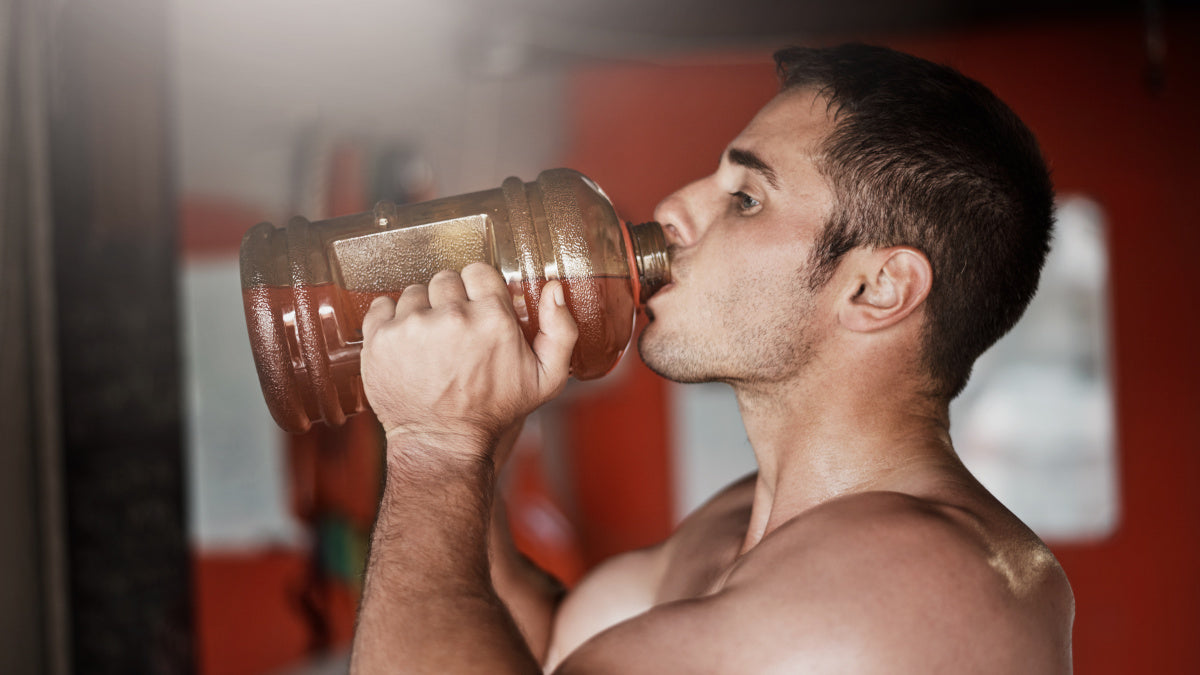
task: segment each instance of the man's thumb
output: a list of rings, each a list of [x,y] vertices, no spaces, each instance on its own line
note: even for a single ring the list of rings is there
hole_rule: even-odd
[[[543,288],[538,312],[539,324],[539,331],[534,340],[533,349],[539,363],[539,388],[544,398],[555,395],[564,385],[570,373],[570,360],[578,334],[578,327],[566,305],[563,284],[559,281],[549,281]]]

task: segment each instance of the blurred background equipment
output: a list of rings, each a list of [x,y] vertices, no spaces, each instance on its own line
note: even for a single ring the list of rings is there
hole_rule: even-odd
[[[299,673],[343,670],[365,545],[378,493],[382,445],[366,415],[341,429],[285,437],[261,403],[241,312],[236,256],[241,234],[253,223],[361,212],[382,197],[404,202],[483,189],[554,166],[576,167],[605,187],[625,219],[649,220],[658,198],[712,169],[724,145],[777,89],[769,52],[786,43],[878,42],[955,66],[991,87],[1026,120],[1044,144],[1061,196],[1060,261],[1048,268],[1045,295],[1012,337],[1022,348],[998,346],[955,411],[958,449],[1000,496],[1048,538],[1076,592],[1075,662],[1079,673],[1193,672],[1200,668],[1200,539],[1200,414],[1200,316],[1190,309],[1192,255],[1200,246],[1192,200],[1199,191],[1200,13],[1188,0],[848,2],[516,0],[378,1],[285,0],[0,0],[0,382],[0,537],[0,671],[8,673]],[[605,379],[578,384],[530,420],[505,482],[513,530],[523,550],[571,583],[607,555],[657,541],[690,509],[753,464],[731,397],[722,385],[676,386],[656,379],[631,354]]]

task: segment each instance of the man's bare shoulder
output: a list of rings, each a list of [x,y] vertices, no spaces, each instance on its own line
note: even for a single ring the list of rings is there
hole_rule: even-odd
[[[912,583],[931,583],[947,597],[968,597],[973,607],[989,593],[1011,605],[1070,591],[1061,569],[1046,546],[1011,514],[990,512],[965,506],[893,492],[867,492],[831,500],[784,523],[743,559],[744,568],[731,575],[731,580],[766,574],[783,566],[816,574],[843,576],[851,570],[856,583],[866,580],[891,581],[902,577]]]
[[[1070,667],[1070,635],[1074,602],[1065,576],[1048,548],[1010,514],[982,513],[966,507],[889,492],[855,494],[827,502],[780,526],[739,562],[728,581],[728,590],[807,608],[825,616],[827,632],[854,653],[881,655],[886,661],[877,665],[893,672],[1067,672]]]
[[[700,665],[723,672],[759,672],[776,669],[818,672],[988,672],[1061,673],[1070,671],[1070,629],[1073,606],[1065,576],[1045,547],[1016,521],[999,523],[959,507],[896,493],[866,493],[838,499],[809,510],[774,529],[754,548],[734,562],[723,585],[707,596],[662,604],[607,631],[584,645],[563,667],[568,674],[577,665],[598,666],[597,671],[641,672],[643,664],[624,661],[623,654],[638,653],[660,667]]]

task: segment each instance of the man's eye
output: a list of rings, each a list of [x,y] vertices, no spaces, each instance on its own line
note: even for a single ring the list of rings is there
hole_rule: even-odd
[[[730,194],[734,199],[735,205],[739,211],[750,211],[761,205],[760,202],[742,191],[737,191]]]

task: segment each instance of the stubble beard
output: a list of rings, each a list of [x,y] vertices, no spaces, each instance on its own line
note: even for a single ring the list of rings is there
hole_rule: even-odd
[[[710,298],[708,307],[722,309],[711,315],[717,318],[707,330],[700,330],[695,322],[676,322],[675,329],[653,318],[638,337],[638,351],[644,363],[655,373],[669,380],[680,383],[724,382],[733,385],[782,381],[802,370],[813,357],[815,341],[810,316],[815,304],[813,293],[803,291],[784,306],[747,303],[744,298],[727,299],[722,303]],[[785,296],[762,293],[757,297],[771,297],[773,301]]]
[[[663,336],[656,339],[654,333],[661,332],[661,328],[652,319],[639,336],[637,345],[640,357],[649,369],[661,377],[679,383],[695,383],[715,381],[715,377],[706,374],[702,367],[709,360],[695,348],[694,344],[675,336]]]

